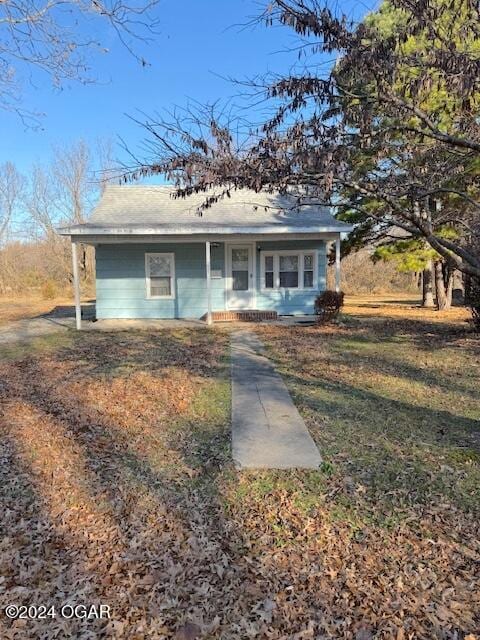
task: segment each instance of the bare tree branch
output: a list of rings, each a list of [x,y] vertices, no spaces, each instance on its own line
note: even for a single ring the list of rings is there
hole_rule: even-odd
[[[158,0],[39,0],[3,0],[0,4],[0,108],[18,113],[28,125],[41,115],[25,109],[20,103],[24,72],[37,70],[49,76],[54,86],[60,86],[66,81],[73,80],[84,83],[95,82],[91,67],[92,56],[109,52],[99,38],[86,35],[111,29],[129,52],[143,65],[147,64],[145,60],[137,51],[138,45],[148,43],[155,34],[158,20],[154,15]]]

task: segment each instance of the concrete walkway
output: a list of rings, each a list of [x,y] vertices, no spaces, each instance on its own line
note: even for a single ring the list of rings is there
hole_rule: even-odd
[[[235,464],[241,468],[318,468],[321,462],[320,454],[289,394],[284,382],[269,360],[261,354],[263,345],[257,337],[249,331],[236,331],[232,336],[232,453]]]
[[[53,318],[46,316],[19,320],[0,327],[0,345],[22,341],[26,341],[34,338],[48,335],[71,328],[75,326],[74,320],[69,318]]]
[[[67,330],[75,330],[75,317],[56,317],[52,315],[47,315],[39,317],[19,320],[0,327],[0,345],[5,344],[25,341]],[[144,330],[156,330],[186,328],[205,328],[205,323],[200,320],[184,320],[176,319],[174,320],[101,320],[94,322],[90,320],[82,320],[82,331],[106,332],[117,331]]]

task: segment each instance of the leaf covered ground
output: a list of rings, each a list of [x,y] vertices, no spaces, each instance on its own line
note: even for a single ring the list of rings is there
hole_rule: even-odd
[[[348,639],[473,639],[480,626],[480,544],[478,538],[480,459],[479,343],[462,323],[431,323],[394,314],[377,317],[348,312],[342,326],[327,328],[257,326],[325,458],[319,472],[238,472],[232,467],[229,452],[230,406],[227,329],[56,335],[2,350],[0,357],[1,442],[0,637],[10,639],[90,638],[147,639],[173,638]],[[6,604],[64,604],[110,604],[112,620],[7,620],[2,612]]]

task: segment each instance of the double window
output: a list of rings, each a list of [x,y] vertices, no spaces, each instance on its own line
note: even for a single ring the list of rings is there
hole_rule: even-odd
[[[152,299],[171,299],[175,297],[175,265],[173,253],[145,253],[146,288],[147,298]]]
[[[315,251],[306,251],[302,252],[294,251],[279,251],[275,252],[262,252],[261,256],[262,278],[262,289],[312,289],[316,287],[317,257]]]

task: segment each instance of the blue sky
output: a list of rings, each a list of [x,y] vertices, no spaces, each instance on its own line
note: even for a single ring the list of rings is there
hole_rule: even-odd
[[[140,110],[150,114],[183,106],[191,99],[202,103],[219,99],[226,100],[240,90],[222,77],[242,79],[267,72],[288,71],[296,55],[285,50],[295,42],[291,31],[281,27],[267,28],[261,25],[245,28],[241,26],[260,12],[265,3],[255,0],[160,0],[155,14],[159,19],[158,36],[147,46],[138,45],[138,51],[148,59],[150,66],[143,68],[110,32],[103,32],[104,40],[110,48],[109,54],[95,56],[91,62],[98,80],[96,84],[85,85],[70,83],[59,90],[52,88],[46,75],[34,74],[23,95],[23,107],[45,113],[38,130],[26,128],[17,115],[0,111],[0,163],[9,160],[25,173],[33,162],[47,162],[53,145],[68,145],[81,138],[93,144],[97,138],[111,138],[116,146],[119,135],[134,149],[140,142],[143,133],[126,115],[138,116]],[[362,16],[373,3],[368,0],[345,0],[336,4],[349,15]],[[121,147],[115,147],[116,156],[122,156]]]

